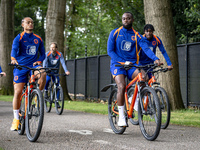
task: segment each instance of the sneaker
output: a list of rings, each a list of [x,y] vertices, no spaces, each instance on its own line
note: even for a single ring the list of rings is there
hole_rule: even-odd
[[[128,99],[129,104],[131,104],[133,96],[132,94]]]
[[[119,119],[118,124],[119,127],[126,127],[127,125],[125,119],[126,118],[122,119]]]
[[[59,102],[55,102],[57,103],[57,108],[60,108]]]
[[[134,106],[134,110],[137,111],[138,111],[138,108],[139,98],[136,98],[136,100]]]
[[[12,124],[11,128],[9,129],[12,131],[17,131],[18,129],[19,124],[19,120],[18,120],[14,118]]]
[[[48,91],[45,90],[44,93],[44,98],[47,99],[48,97]]]

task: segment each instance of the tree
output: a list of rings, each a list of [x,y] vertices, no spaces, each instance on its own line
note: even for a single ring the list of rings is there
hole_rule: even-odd
[[[169,56],[172,62],[174,69],[170,72],[161,76],[160,74],[159,79],[160,82],[161,80],[161,85],[165,88],[168,94],[170,101],[172,109],[179,109],[184,108],[184,107],[181,95],[179,78],[178,57],[176,43],[175,31],[173,21],[172,15],[172,11],[169,0],[144,0],[144,7],[145,19],[146,23],[149,23],[154,25],[155,29],[155,33],[161,38]],[[160,61],[164,62],[164,58],[163,58],[161,53],[159,53],[158,56],[162,60]]]
[[[58,50],[63,53],[64,58],[65,58],[64,45],[64,28],[65,20],[66,4],[66,0],[49,0],[48,8],[46,18],[46,35],[45,33],[46,41],[46,51],[48,51],[50,46],[50,43],[53,42],[57,42],[58,46]],[[60,77],[61,80],[60,81],[62,87],[65,95],[69,99],[68,91],[67,89],[66,82],[66,78],[64,77]],[[60,72],[63,72],[63,70],[60,66]]]
[[[14,93],[13,92],[13,87],[12,85],[13,81],[12,68],[8,66],[8,62],[9,64],[11,59],[10,55],[12,46],[12,42],[14,37],[14,0],[1,0],[0,11],[0,52],[0,64],[4,72],[6,72],[7,76],[3,78],[0,79],[1,94],[5,94],[5,95]]]

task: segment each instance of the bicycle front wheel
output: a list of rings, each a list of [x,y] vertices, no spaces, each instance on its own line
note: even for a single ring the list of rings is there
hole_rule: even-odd
[[[20,123],[18,127],[18,133],[19,135],[23,135],[25,130],[25,95],[24,95],[21,100],[21,106],[20,104],[19,114],[22,114],[20,115],[19,116],[19,121]]]
[[[33,90],[30,95],[29,104],[26,114],[25,124],[26,128],[26,134],[29,141],[34,142],[37,140],[41,132],[43,123],[44,111],[44,106],[43,97],[41,91],[38,89],[33,89]]]
[[[118,120],[119,122],[119,117],[117,101],[117,89],[114,89],[111,93],[111,94],[108,101],[108,114],[110,125],[114,133],[119,134],[123,134],[126,129],[126,127],[119,127],[117,124]]]
[[[144,87],[141,92],[141,98],[139,102],[138,112],[138,116],[139,120],[140,129],[143,135],[147,140],[151,141],[155,140],[158,136],[160,131],[161,123],[161,112],[160,105],[157,94],[156,94],[155,90],[150,87]]]
[[[56,111],[58,115],[61,115],[63,111],[64,105],[64,103],[63,90],[61,86],[58,86],[58,87],[54,89],[54,94],[52,95],[55,95],[55,104]],[[55,94],[55,90],[56,90],[56,94]]]
[[[161,129],[166,129],[168,126],[169,125],[171,112],[170,111],[170,105],[167,93],[166,92],[162,87],[156,87],[156,89],[155,89],[157,94],[160,101],[161,111],[162,116],[161,125]]]

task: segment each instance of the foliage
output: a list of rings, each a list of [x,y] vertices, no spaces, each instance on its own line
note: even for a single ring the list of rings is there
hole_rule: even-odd
[[[67,50],[68,58],[70,59],[84,57],[85,53],[85,47],[87,44],[87,55],[90,56],[102,54],[107,54],[107,41],[109,34],[113,29],[121,26],[121,17],[123,13],[127,11],[131,11],[134,15],[135,22],[134,27],[135,29],[141,31],[144,24],[143,4],[142,0],[120,0],[116,1],[108,0],[110,1],[104,0],[72,0],[67,2],[67,13],[66,28]]]
[[[15,36],[20,33],[22,32],[21,21],[24,17],[31,17],[34,21],[34,33],[35,33],[41,36],[44,41],[45,41],[45,33],[44,29],[46,13],[47,12],[48,0],[15,0],[15,11],[14,15],[15,21],[14,19],[15,32]]]
[[[187,42],[191,43],[192,42],[199,42],[200,40],[199,36],[200,32],[200,10],[200,5],[199,0],[184,0],[186,1],[178,0],[171,0],[171,4],[172,8],[173,16],[174,21],[175,29],[177,44],[182,44]]]

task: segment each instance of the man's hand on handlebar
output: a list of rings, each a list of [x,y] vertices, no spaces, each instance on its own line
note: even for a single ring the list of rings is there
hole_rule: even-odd
[[[161,60],[155,60],[154,63],[158,65],[159,66],[164,64],[159,61]]]
[[[171,65],[166,67],[169,69],[167,70],[172,70],[173,68],[173,66]]]
[[[11,60],[11,64],[15,65],[13,64],[15,64],[19,65],[18,64],[17,60],[13,59],[15,60]]]
[[[68,71],[64,73],[67,75],[70,75],[70,72]]]

